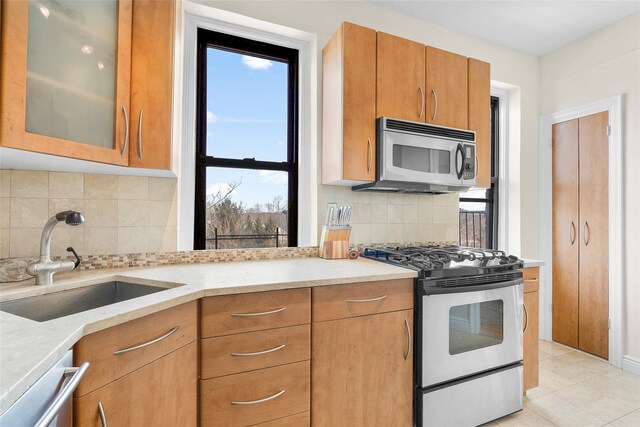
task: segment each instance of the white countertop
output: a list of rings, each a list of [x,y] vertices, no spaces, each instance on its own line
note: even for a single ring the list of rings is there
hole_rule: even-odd
[[[524,266],[525,268],[532,267],[540,267],[545,265],[545,262],[541,260],[531,259],[521,258],[524,262]]]
[[[41,323],[0,311],[0,415],[17,399],[83,336],[165,309],[206,296],[320,286],[338,284],[418,277],[416,272],[384,263],[360,258],[356,260],[326,260],[318,258],[298,258],[261,261],[232,262],[169,266],[148,268],[86,271],[58,280],[52,286],[25,286],[0,292],[0,302],[115,280],[164,286],[170,289],[119,303]]]

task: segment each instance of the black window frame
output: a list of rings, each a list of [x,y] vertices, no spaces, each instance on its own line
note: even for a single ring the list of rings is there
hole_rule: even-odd
[[[490,127],[491,173],[491,186],[486,191],[484,198],[464,197],[459,198],[459,202],[478,203],[485,203],[485,212],[487,220],[487,248],[492,249],[497,249],[498,239],[499,188],[499,167],[500,163],[499,138],[499,98],[491,95],[490,106],[490,117],[491,123]],[[459,235],[459,241],[461,241],[461,235]]]
[[[206,169],[212,167],[257,170],[284,171],[288,174],[287,238],[289,247],[297,247],[298,211],[298,158],[299,154],[298,139],[299,126],[298,115],[299,95],[298,82],[299,50],[199,28],[197,34],[197,78],[196,111],[196,163],[195,186],[194,239],[194,249],[206,249]],[[283,162],[265,161],[249,158],[239,159],[207,156],[206,112],[207,52],[208,47],[235,53],[248,55],[274,61],[288,63],[287,126],[287,160]]]

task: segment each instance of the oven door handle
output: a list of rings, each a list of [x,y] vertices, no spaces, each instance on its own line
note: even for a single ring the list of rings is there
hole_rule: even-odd
[[[523,278],[518,278],[518,279],[507,281],[477,285],[450,287],[432,288],[424,286],[420,286],[425,296],[433,295],[469,292],[483,291],[515,286],[523,284]]]

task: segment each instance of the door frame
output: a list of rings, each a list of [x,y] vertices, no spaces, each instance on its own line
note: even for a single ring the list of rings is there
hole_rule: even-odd
[[[538,243],[538,252],[541,259],[545,261],[545,268],[540,272],[544,283],[548,283],[551,287],[544,295],[540,310],[541,320],[540,338],[552,342],[552,317],[551,313],[553,277],[552,240],[552,193],[553,189],[552,174],[552,125],[558,123],[605,111],[609,112],[609,123],[610,127],[608,169],[609,177],[608,188],[609,210],[609,258],[608,262],[609,280],[609,362],[618,368],[622,368],[624,344],[624,306],[623,302],[624,286],[624,272],[623,193],[624,189],[623,174],[624,161],[623,156],[623,94],[584,105],[541,116],[539,120],[538,165],[538,193],[537,197],[539,238]]]

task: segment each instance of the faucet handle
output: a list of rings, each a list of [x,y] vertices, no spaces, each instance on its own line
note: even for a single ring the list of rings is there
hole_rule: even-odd
[[[74,249],[73,247],[69,247],[65,250],[67,250],[67,252],[72,252],[76,259],[74,267],[75,270],[79,265],[81,261],[81,258]]]

